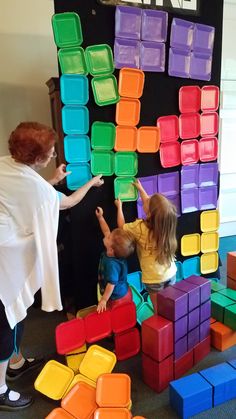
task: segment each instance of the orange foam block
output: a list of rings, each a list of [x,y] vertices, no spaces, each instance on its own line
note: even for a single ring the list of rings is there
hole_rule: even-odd
[[[227,277],[227,288],[229,288],[235,290],[236,290],[236,280],[233,279],[228,276]]]
[[[220,351],[223,351],[231,347],[236,344],[236,331],[233,331],[232,329],[225,325],[220,322],[216,322],[210,325],[211,337],[211,345]]]

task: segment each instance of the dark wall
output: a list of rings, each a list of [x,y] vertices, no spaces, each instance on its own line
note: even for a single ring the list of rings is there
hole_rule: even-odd
[[[112,228],[116,226],[114,204],[113,177],[105,177],[105,183],[103,187],[91,190],[82,202],[76,207],[71,210],[71,240],[70,255],[72,262],[73,285],[71,291],[76,298],[78,308],[96,303],[97,267],[100,253],[103,249],[102,238],[94,212],[97,206],[102,206],[107,220]],[[180,87],[184,85],[197,85],[202,86],[208,84],[220,85],[223,5],[223,0],[202,0],[200,14],[199,16],[189,16],[169,13],[169,20],[168,35],[170,35],[170,27],[173,17],[177,17],[216,27],[212,69],[212,77],[210,82],[172,77],[168,76],[167,70],[163,73],[145,73],[145,84],[144,91],[141,101],[141,112],[140,125],[155,125],[157,117],[174,114],[179,115],[178,104],[178,92]],[[108,43],[113,49],[115,20],[115,7],[103,6],[94,0],[54,0],[55,8],[55,13],[71,11],[77,12],[81,19],[84,41],[82,45],[85,49],[89,45]],[[138,176],[145,176],[157,174],[168,171],[160,166],[159,152],[155,154],[138,154]],[[90,100],[88,104],[90,119],[90,125],[97,120],[108,122],[115,122],[115,105],[100,107],[95,104],[90,85]],[[194,212],[180,216],[178,224],[178,240],[182,235],[200,232],[200,212]],[[136,209],[136,202],[124,203],[125,220],[130,221],[134,220],[137,214]],[[138,263],[135,257],[129,259],[129,267],[130,271],[138,269]],[[168,169],[169,172],[182,169],[180,166]],[[178,249],[177,260],[184,260]],[[167,53],[169,44],[169,36],[167,42]],[[168,57],[166,57],[166,69],[168,62]],[[118,69],[114,73],[118,77]]]

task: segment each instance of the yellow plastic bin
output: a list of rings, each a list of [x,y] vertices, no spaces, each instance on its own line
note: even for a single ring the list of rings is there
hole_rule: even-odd
[[[75,385],[76,384],[79,382],[84,382],[88,384],[92,387],[96,388],[96,382],[93,381],[81,374],[77,374],[72,381],[66,392],[63,397],[64,398]]]
[[[97,345],[93,345],[89,347],[89,348],[86,354],[81,363],[80,368],[80,373],[87,377],[96,382],[98,377],[102,374],[107,373],[111,373],[116,363],[116,357],[114,353],[108,350]]]
[[[87,347],[85,343],[83,346],[67,354],[66,355],[66,360],[67,366],[73,370],[76,374],[79,370],[79,367],[84,357],[87,350]]]
[[[89,314],[97,311],[97,307],[96,305],[92,305],[92,306],[87,307],[79,310],[76,315],[77,318],[83,318],[87,316]]]
[[[59,400],[61,399],[74,378],[74,374],[73,370],[66,366],[54,360],[50,360],[44,367],[41,371],[36,380],[34,384],[35,389],[45,395],[54,400]]]

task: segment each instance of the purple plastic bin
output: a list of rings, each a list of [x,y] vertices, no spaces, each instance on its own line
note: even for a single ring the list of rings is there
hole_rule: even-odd
[[[215,29],[214,27],[202,24],[195,24],[195,26],[193,36],[193,42],[192,49],[196,52],[210,54],[212,54],[213,50],[214,43]]]
[[[174,344],[174,360],[176,360],[182,357],[187,351],[187,335],[186,335],[180,339],[176,342]]]
[[[200,324],[200,334],[199,338],[200,342],[205,339],[210,335],[210,319],[207,320]]]
[[[169,48],[169,54],[168,75],[173,76],[185,78],[189,78],[190,64],[190,60],[191,54],[189,51],[185,51],[179,50],[173,48]]]
[[[153,194],[158,192],[158,188],[157,185],[158,181],[157,179],[157,175],[152,176],[140,177],[139,180],[144,188],[147,194],[149,195],[153,195]]]
[[[158,191],[162,194],[166,196],[167,196],[179,193],[179,173],[180,172],[177,171],[173,172],[161,174],[160,173],[157,177]]]
[[[199,286],[200,288],[200,304],[202,304],[208,300],[210,299],[211,291],[211,281],[201,276],[193,275],[189,277],[184,280]]]
[[[140,44],[140,67],[143,71],[158,72],[164,72],[165,70],[165,43],[158,43],[146,41],[141,41]]]
[[[169,286],[162,290],[157,293],[157,300],[158,314],[170,320],[175,321],[187,314],[188,306],[187,294],[171,286]]]
[[[200,164],[199,171],[199,187],[204,187],[216,185],[218,184],[218,163],[207,163],[203,164]]]
[[[200,308],[198,307],[188,313],[188,331],[190,331],[199,326],[200,320]]]
[[[171,28],[170,41],[170,45],[171,47],[187,51],[190,51],[192,48],[193,37],[194,27],[194,23],[181,19],[177,18],[173,18]]]
[[[147,9],[143,9],[142,12],[141,35],[141,39],[146,41],[161,42],[166,42],[167,35],[168,17],[168,13],[164,11],[155,10]]]
[[[137,202],[137,214],[139,219],[146,219],[146,215],[143,209],[143,205],[141,199],[138,199]]]
[[[167,198],[168,198],[170,202],[171,201],[174,206],[175,204],[177,215],[178,218],[181,214],[180,203],[180,195],[178,194],[174,194],[172,195],[168,195]]]
[[[209,186],[207,187],[203,187],[199,188],[199,208],[200,210],[215,209],[217,206],[217,197],[218,193],[217,190],[217,186]]]
[[[199,189],[197,188],[192,188],[188,189],[183,189],[181,192],[181,203],[182,213],[187,213],[197,211],[199,210]]]
[[[115,36],[121,38],[132,39],[139,40],[141,36],[141,17],[142,11],[140,8],[132,7],[121,6],[117,6],[115,14]]]
[[[210,318],[211,316],[211,300],[209,300],[200,305],[200,321],[201,323]]]
[[[212,55],[209,55],[191,52],[189,76],[192,79],[202,80],[207,81],[211,80],[212,57]]]
[[[199,185],[199,164],[192,164],[194,165],[184,166],[182,167],[181,174],[181,189],[197,188]]]
[[[139,68],[139,46],[140,42],[139,41],[126,39],[117,38],[115,39],[114,48],[114,62],[115,68],[119,69],[123,67],[134,68]]]
[[[188,335],[187,339],[188,341],[188,351],[198,344],[199,342],[199,326],[189,332]]]
[[[178,341],[180,338],[186,335],[187,335],[188,329],[188,317],[187,315],[185,316],[174,322],[173,321],[174,338],[174,342]]]
[[[192,311],[193,310],[200,305],[200,288],[198,285],[185,281],[180,281],[180,282],[173,285],[173,287],[179,289],[179,290],[187,293],[188,297],[188,311]]]

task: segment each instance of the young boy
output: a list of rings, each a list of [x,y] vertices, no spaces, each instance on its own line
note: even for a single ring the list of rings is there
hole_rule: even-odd
[[[126,258],[134,252],[135,244],[132,234],[123,230],[124,229],[116,228],[111,232],[103,216],[103,209],[97,206],[95,213],[100,225],[101,230],[104,236],[103,242],[107,252],[102,253],[99,264],[98,275],[98,281],[101,297],[97,309],[98,313],[105,311],[108,305],[111,308],[126,302],[132,301],[132,294],[127,282],[127,263]]]

